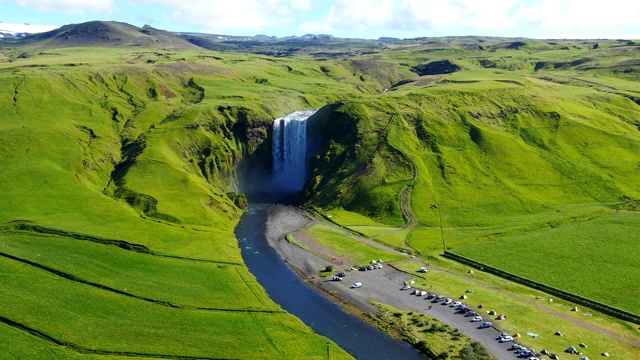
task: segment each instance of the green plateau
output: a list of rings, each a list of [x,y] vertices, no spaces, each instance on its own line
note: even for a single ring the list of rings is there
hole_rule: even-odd
[[[181,36],[149,27],[139,28],[121,23],[92,21],[0,44],[0,275],[1,281],[0,350],[13,358],[256,358],[336,358],[350,358],[349,354],[273,303],[244,264],[234,230],[247,203],[246,192],[260,185],[246,179],[254,169],[270,170],[272,121],[296,110],[319,109],[315,125],[322,148],[310,163],[312,173],[301,194],[301,205],[328,216],[341,227],[431,262],[446,251],[636,315],[640,314],[640,299],[637,295],[640,205],[640,43],[626,40],[541,40],[476,37],[425,38],[390,41],[346,39],[306,39],[274,41],[219,40],[195,34]],[[637,325],[620,320],[623,336],[638,337]],[[441,265],[461,274],[469,269],[442,258]],[[620,345],[622,354],[633,354],[638,349]],[[130,336],[119,336],[124,327]]]

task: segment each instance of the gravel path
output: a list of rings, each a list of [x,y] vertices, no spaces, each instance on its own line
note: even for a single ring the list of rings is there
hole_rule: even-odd
[[[399,308],[423,313],[457,328],[473,339],[481,343],[498,359],[517,359],[516,355],[508,350],[511,346],[510,342],[502,344],[495,340],[501,332],[494,328],[478,329],[478,323],[470,323],[470,318],[456,313],[453,308],[437,303],[432,303],[424,298],[413,295],[408,291],[400,290],[404,282],[412,277],[387,265],[381,269],[369,271],[350,271],[342,282],[328,281],[324,279],[313,279],[328,265],[333,265],[335,270],[341,270],[351,263],[348,259],[333,258],[327,250],[304,240],[304,231],[295,232],[313,221],[303,216],[303,211],[297,208],[279,205],[275,205],[269,209],[269,220],[267,224],[267,238],[271,244],[285,260],[292,267],[316,288],[335,293],[348,302],[366,311],[377,312],[377,308],[370,303],[372,300]],[[284,236],[294,231],[297,240],[310,247],[311,252],[289,243]],[[363,287],[351,290],[350,285],[356,282],[361,282]],[[333,260],[328,261],[320,256]]]

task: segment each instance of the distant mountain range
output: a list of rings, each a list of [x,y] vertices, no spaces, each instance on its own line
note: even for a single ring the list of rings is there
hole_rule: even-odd
[[[375,40],[335,38],[327,34],[306,34],[302,36],[275,37],[266,35],[242,36],[188,32],[173,32],[157,29],[149,25],[139,27],[125,23],[112,21],[91,21],[86,23],[64,25],[60,27],[0,23],[2,31],[0,46],[7,45],[14,47],[28,46],[33,49],[41,49],[67,47],[112,47],[133,46],[141,48],[155,49],[191,50],[204,49],[219,51],[238,51],[277,56],[290,56],[294,53],[342,53],[354,46],[363,47],[377,46],[379,41]]]
[[[309,39],[314,40],[331,39],[334,37],[329,34],[307,34],[300,36],[295,35],[283,37],[272,36],[263,34],[258,34],[254,36],[241,36],[203,33],[185,32],[175,32],[163,31],[166,33],[181,36],[198,36],[205,37],[211,40],[218,41],[225,41],[229,40],[234,41],[279,41]],[[17,24],[0,22],[0,41],[5,40],[18,39],[23,38],[28,35],[43,33],[58,29],[65,27],[73,27],[83,25],[83,24],[73,24],[62,26],[55,26],[24,24]],[[101,23],[112,23],[114,22],[91,21],[84,24]],[[400,40],[395,38],[381,38],[380,40],[384,41],[389,39]],[[148,24],[142,28],[152,28]]]

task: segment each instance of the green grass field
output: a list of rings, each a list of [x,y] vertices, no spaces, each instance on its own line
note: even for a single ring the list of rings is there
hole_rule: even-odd
[[[298,321],[284,323],[282,313],[212,311],[191,309],[174,309],[68,281],[62,287],[60,279],[33,267],[3,258],[0,262],[3,283],[9,290],[2,302],[5,317],[43,332],[54,338],[78,347],[96,350],[177,356],[190,353],[194,356],[206,356],[213,353],[221,357],[249,357],[257,351],[266,354],[280,352],[279,348],[295,347],[297,352],[311,355],[326,347],[325,342],[317,342],[315,346],[298,341],[299,336],[287,336],[292,333],[309,334],[308,328]],[[255,345],[247,347],[245,342],[237,341],[238,336]],[[273,343],[265,340],[278,339]]]
[[[354,261],[361,266],[368,264],[373,260],[383,259],[386,262],[398,260],[404,258],[402,255],[381,249],[375,247],[371,245],[363,243],[347,235],[342,231],[323,225],[315,225],[307,229],[306,233],[311,236],[322,245],[331,249],[339,256],[344,256]]]
[[[613,213],[587,220],[568,223],[522,234],[500,236],[492,240],[462,247],[455,252],[479,261],[570,292],[635,313],[640,309],[640,300],[633,294],[636,287],[636,280],[640,274],[638,270],[636,254],[640,251],[640,237],[636,230],[640,217],[640,212]]]
[[[604,40],[596,50],[593,43],[533,41],[514,49],[506,39],[447,38],[426,44],[418,40],[384,45],[346,43],[328,49],[308,48],[297,55],[281,57],[235,52],[213,52],[186,46],[82,47],[0,46],[0,194],[0,260],[3,294],[0,301],[2,352],[18,358],[118,358],[126,352],[152,356],[238,358],[326,358],[328,345],[333,359],[350,356],[271,302],[244,265],[233,231],[243,209],[241,166],[268,166],[271,121],[295,110],[324,108],[318,133],[328,141],[313,162],[314,170],[302,200],[340,224],[393,248],[404,247],[406,242],[426,259],[435,259],[444,248],[539,281],[635,312],[639,307],[635,294],[638,212],[611,208],[640,198],[640,144],[638,96],[637,45]],[[335,251],[362,263],[381,258],[388,262],[402,257],[359,242],[331,228],[315,226],[308,232]],[[410,184],[416,169],[411,205],[420,223],[412,230],[389,232],[405,225],[399,194]],[[459,73],[417,76],[410,67],[438,60],[450,60],[461,66]],[[518,332],[537,311],[511,302],[502,304],[515,317]],[[529,328],[545,334],[566,324],[546,315]],[[463,280],[433,279],[442,290],[457,293],[468,286]],[[607,341],[578,330],[568,340],[586,340],[604,350]],[[105,241],[126,242],[146,247],[144,254],[106,245]],[[634,350],[615,342],[610,352],[628,358]],[[502,297],[478,294],[478,301],[498,303]],[[514,285],[485,278],[508,290]],[[626,326],[607,318],[613,328]],[[445,267],[459,270],[456,264],[442,262]]]

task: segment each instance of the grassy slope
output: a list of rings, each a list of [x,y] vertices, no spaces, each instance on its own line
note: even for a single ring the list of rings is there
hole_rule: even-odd
[[[74,350],[90,349],[115,355],[125,352],[179,356],[245,358],[260,353],[262,357],[325,357],[328,345],[335,357],[349,356],[272,303],[243,264],[233,231],[241,211],[226,193],[232,190],[233,169],[252,144],[243,131],[250,127],[309,104],[303,99],[281,103],[277,99],[303,90],[260,84],[271,92],[257,95],[259,88],[242,93],[232,93],[237,84],[256,82],[244,69],[228,84],[229,75],[237,74],[233,64],[243,56],[232,56],[226,61],[206,60],[183,63],[157,52],[132,56],[129,52],[114,50],[91,59],[95,64],[72,67],[60,65],[83,61],[88,50],[68,49],[55,56],[44,55],[2,65],[0,104],[3,131],[0,136],[0,182],[4,205],[0,210],[0,245],[3,286],[9,295],[3,297],[2,316],[73,346],[67,348],[42,346],[53,343],[3,325],[3,350],[33,358],[52,355],[64,358],[81,355]],[[82,240],[88,236],[126,241],[148,247],[153,254],[144,254]],[[38,226],[55,230],[58,235],[44,235]],[[266,63],[253,70],[257,75],[272,65]],[[200,60],[200,53],[182,53],[193,60]],[[26,231],[15,228],[16,221],[27,224]],[[272,106],[257,107],[254,102],[264,100]],[[184,259],[171,259],[160,255],[178,256]],[[236,110],[245,103],[248,110]],[[320,82],[336,82],[322,77]]]
[[[440,252],[444,247],[510,270],[610,304],[612,291],[627,299],[615,303],[628,310],[637,311],[638,306],[624,281],[610,281],[610,273],[601,271],[617,259],[620,249],[617,245],[604,252],[600,251],[603,242],[624,236],[620,247],[631,254],[640,251],[630,235],[628,224],[638,224],[633,213],[623,221],[613,220],[601,222],[609,237],[589,230],[589,222],[579,221],[610,213],[609,204],[638,198],[640,138],[637,122],[639,107],[625,95],[638,91],[633,72],[623,75],[621,70],[635,49],[631,48],[622,56],[615,47],[596,50],[581,44],[568,50],[536,49],[530,44],[526,51],[509,50],[457,53],[446,50],[428,53],[431,60],[456,56],[467,69],[425,86],[418,81],[398,87],[396,91],[342,105],[336,111],[339,119],[357,129],[356,146],[348,146],[341,133],[333,138],[341,147],[330,151],[319,168],[321,173],[333,168],[336,176],[314,184],[315,204],[329,209],[334,206],[362,213],[381,223],[398,227],[399,191],[409,183],[405,176],[395,188],[388,188],[387,182],[402,173],[378,160],[393,147],[409,155],[418,168],[418,178],[414,187],[412,205],[421,223],[407,238],[410,245],[426,255]],[[533,67],[538,61],[557,62],[559,58],[579,59],[594,53],[608,60],[598,62],[603,68],[586,72],[571,66],[560,71],[546,68],[534,72]],[[554,255],[577,248],[583,256],[573,256],[571,262],[558,261],[540,266],[541,260],[551,255],[541,249],[558,249]],[[623,261],[617,264],[617,271],[633,278],[635,268],[632,261]],[[473,57],[495,60],[499,67],[487,69],[481,67]],[[598,279],[590,282],[551,281],[570,273],[579,279]],[[333,219],[345,225],[368,225],[363,222],[354,223],[339,216]],[[547,229],[572,222],[566,230],[552,232]],[[589,76],[610,86],[606,88],[589,83]],[[407,52],[388,55],[407,61]],[[397,160],[393,165],[407,168],[406,161]],[[576,78],[571,82],[557,83],[559,78]],[[511,256],[505,263],[506,254],[530,254],[536,255]],[[394,120],[388,129],[387,124],[393,114]],[[597,285],[607,283],[606,291]],[[555,82],[537,80],[538,76]]]

